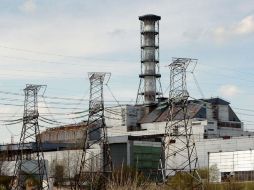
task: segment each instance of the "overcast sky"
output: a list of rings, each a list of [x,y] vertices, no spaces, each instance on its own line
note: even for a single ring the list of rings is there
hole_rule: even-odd
[[[254,37],[254,0],[181,0],[177,1],[171,0],[57,0],[0,0],[0,91],[22,93],[26,83],[47,84],[46,96],[81,98],[88,98],[89,86],[87,72],[100,71],[111,72],[112,74],[109,84],[111,90],[117,99],[131,102],[135,101],[139,80],[138,75],[140,71],[140,28],[138,16],[145,14],[156,14],[161,16],[160,27],[160,62],[162,78],[162,85],[167,97],[169,82],[169,70],[167,66],[171,61],[171,57],[189,57],[198,59],[198,64],[194,73],[205,98],[218,96],[230,101],[241,119],[246,123],[245,127],[250,129],[254,123],[254,89],[253,66],[254,55],[253,51]],[[22,107],[16,106],[1,105],[1,119],[16,119],[22,116]],[[7,127],[2,124],[0,142],[9,142],[12,133],[18,140],[18,131],[22,126]],[[201,98],[202,96],[195,83],[191,74],[188,75],[188,88],[192,97]],[[7,98],[14,98],[7,94],[1,94],[0,104],[9,104]],[[23,96],[18,96],[12,103],[23,104]],[[107,88],[105,94],[107,100],[114,100]],[[87,109],[87,104],[83,101],[80,105]],[[40,104],[45,107],[45,101]],[[51,110],[52,113],[58,110]],[[239,110],[239,108],[249,110]]]

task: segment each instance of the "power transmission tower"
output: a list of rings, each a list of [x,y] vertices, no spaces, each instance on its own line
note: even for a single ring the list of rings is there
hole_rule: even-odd
[[[164,166],[162,170],[163,181],[177,174],[180,175],[187,175],[191,177],[189,186],[191,190],[198,187],[202,187],[201,179],[197,171],[198,161],[194,138],[192,129],[192,125],[190,121],[190,104],[188,100],[189,94],[187,90],[186,77],[186,71],[188,66],[192,63],[197,61],[196,59],[184,58],[173,58],[173,62],[169,65],[170,69],[170,81],[169,104],[169,109],[167,121],[165,131],[165,136],[163,140]]]
[[[38,93],[41,88],[46,86],[41,85],[37,85],[27,84],[25,90],[24,88],[25,98],[24,105],[23,124],[18,150],[18,154],[16,160],[14,175],[16,178],[16,182],[13,180],[11,189],[20,190],[26,189],[25,184],[26,180],[30,178],[31,176],[34,180],[37,185],[36,189],[41,190],[48,190],[49,186],[47,172],[47,167],[44,158],[41,141],[39,137],[40,131],[38,123],[39,112],[38,111]],[[31,142],[35,142],[34,152],[27,152],[27,150],[31,149]]]
[[[104,186],[108,175],[112,170],[112,163],[109,146],[108,140],[107,129],[105,124],[104,111],[104,97],[103,93],[104,81],[107,77],[108,78],[106,82],[107,83],[110,77],[110,73],[98,72],[94,72],[92,73],[88,73],[90,82],[90,89],[89,110],[88,125],[84,135],[83,153],[82,153],[79,171],[75,185],[75,190],[81,189],[84,182],[90,178],[92,180],[97,177],[101,178],[100,181]],[[95,169],[92,162],[95,159],[99,159],[99,165]],[[97,148],[99,147],[99,153],[94,153],[88,152],[93,148]],[[89,177],[85,179],[88,173]]]

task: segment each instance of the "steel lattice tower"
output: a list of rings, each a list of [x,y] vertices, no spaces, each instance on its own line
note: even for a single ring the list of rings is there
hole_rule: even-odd
[[[44,86],[38,85],[27,84],[24,90],[25,96],[24,106],[23,123],[19,145],[18,153],[15,166],[14,175],[18,178],[15,180],[17,181],[13,180],[11,189],[21,190],[25,189],[25,183],[27,178],[31,177],[37,181],[37,190],[49,190],[49,186],[47,172],[47,167],[45,163],[44,156],[42,148],[41,141],[39,137],[40,131],[38,123],[39,112],[38,111],[38,102],[37,98],[39,90]],[[32,148],[36,149],[34,153],[29,153],[25,150]],[[35,147],[31,147],[31,142],[35,142]]]
[[[194,138],[192,130],[192,125],[190,121],[190,112],[188,109],[189,102],[188,99],[189,95],[187,90],[186,79],[186,70],[190,63],[198,61],[197,60],[188,58],[173,58],[173,62],[169,65],[170,69],[170,81],[169,104],[169,109],[167,121],[165,131],[165,136],[163,140],[163,156],[165,161],[164,166],[162,170],[163,179],[164,181],[172,176],[176,174],[187,174],[191,176],[191,180],[190,189],[198,188],[196,186],[202,186],[201,179],[197,171],[198,158],[197,156]]]
[[[82,154],[79,171],[78,178],[76,181],[75,188],[76,190],[81,189],[81,186],[86,179],[84,179],[84,174],[90,173],[93,177],[101,177],[101,182],[102,180],[105,186],[105,180],[110,172],[112,171],[112,161],[110,153],[109,145],[108,140],[107,129],[105,124],[104,111],[104,98],[103,94],[104,80],[108,77],[107,82],[110,77],[110,73],[98,72],[89,73],[90,87],[89,112],[88,125],[86,132],[85,130],[84,139],[83,152]],[[93,155],[88,155],[88,150],[99,144],[100,149],[100,153]],[[99,166],[94,170],[91,166],[92,162],[90,161],[94,158],[99,158]]]
[[[161,18],[160,16],[154,15],[149,14],[149,15],[140,16],[139,18],[141,26],[140,28],[141,38],[141,74],[139,75],[140,81],[136,100],[136,104],[144,103],[145,104],[152,104],[156,103],[156,98],[162,97],[162,90],[160,81],[161,75],[159,71],[159,21]]]

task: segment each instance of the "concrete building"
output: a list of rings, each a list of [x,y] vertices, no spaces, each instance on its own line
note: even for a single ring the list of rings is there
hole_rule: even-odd
[[[227,181],[231,178],[234,178],[234,180],[239,181],[253,181],[254,179],[254,153],[252,149],[246,150],[238,151],[213,152],[209,152],[209,158],[208,160],[210,169],[212,167],[217,168],[218,178],[213,179],[209,179],[213,182],[216,182]],[[253,148],[253,139],[249,139],[252,146]]]
[[[154,174],[159,165],[161,151],[161,138],[164,134],[169,106],[166,99],[148,109],[144,106],[128,105],[105,108],[105,120],[108,130],[109,140],[114,168],[120,167],[123,165],[134,166],[143,171],[150,171],[150,174]],[[208,160],[213,153],[219,153],[251,150],[254,145],[254,138],[253,133],[244,131],[244,126],[231,107],[230,103],[220,98],[212,98],[210,99],[189,101],[187,110],[193,130],[193,138],[195,138],[199,167],[204,168],[217,161],[209,162]],[[68,165],[72,170],[68,173],[74,176],[77,167],[78,159],[81,153],[80,144],[86,124],[85,122],[79,124],[60,127],[46,130],[40,136],[43,146],[45,157],[49,162],[49,167],[52,175],[52,167],[55,163]],[[14,160],[18,145],[4,145],[0,147],[1,152],[7,153],[9,161]],[[96,166],[99,165],[99,158],[92,158],[90,165],[90,170],[96,170]],[[88,155],[92,157],[97,154],[100,150],[99,146],[92,149]],[[222,168],[219,162],[217,164],[222,176],[229,171]],[[175,141],[171,146],[181,146],[181,142]],[[180,158],[176,155],[173,161],[177,165]],[[180,120],[183,115],[180,111],[175,118]],[[29,152],[33,152],[33,142],[30,146]]]
[[[156,135],[152,135],[143,137],[137,136],[128,136],[115,136],[109,139],[110,146],[113,165],[114,169],[120,169],[126,166],[138,168],[151,177],[155,177],[157,172],[161,151],[161,147],[160,136]],[[54,144],[59,147],[50,149],[48,145],[46,147],[44,143],[44,157],[47,162],[48,170],[48,174],[49,178],[53,178],[55,174],[55,166],[58,165],[64,167],[64,178],[73,178],[77,173],[79,166],[80,162],[80,158],[82,154],[82,149],[76,149],[75,147],[71,146],[62,147],[61,144]],[[100,146],[95,146],[91,149],[89,149],[86,155],[86,160],[88,160],[88,168],[84,169],[90,172],[93,171],[97,171],[100,164],[101,158],[97,156],[100,151]],[[15,159],[9,159],[4,161],[4,165],[9,168],[8,169],[7,175],[13,175],[15,163]],[[14,145],[9,152],[14,158],[18,150],[18,146]],[[30,150],[31,156],[37,152],[32,149],[33,143],[31,143]],[[0,152],[4,153],[5,147],[7,146],[2,146]]]
[[[201,168],[208,167],[208,156],[209,152],[248,150],[253,146],[253,133],[251,132],[244,131],[244,126],[231,107],[230,103],[220,98],[210,98],[212,99],[193,100],[189,101],[187,110],[190,120],[189,124],[192,125],[193,133],[193,138],[195,139],[199,166]],[[120,107],[108,108],[114,111],[107,111],[107,117],[106,122],[109,127],[109,133],[114,140],[114,136],[119,136],[119,134],[132,136],[159,135],[163,136],[167,120],[168,108],[167,101],[163,101],[157,104],[159,105],[153,107],[149,113],[147,113],[147,107],[127,105]],[[173,147],[181,147],[181,141],[177,141],[170,145]],[[177,165],[181,157],[176,155],[172,161]],[[182,120],[183,115],[179,112],[176,117],[176,119]],[[116,115],[116,113],[122,113],[120,114]]]
[[[244,131],[244,126],[231,107],[230,103],[220,98],[210,98],[212,99],[197,100],[189,101],[188,108],[188,113],[190,117],[192,123],[193,129],[193,133],[201,138],[207,139],[212,138],[227,137],[232,137],[252,135],[253,133],[248,132]],[[109,133],[112,136],[117,136],[121,133],[127,133],[131,135],[139,134],[143,133],[148,134],[161,134],[165,132],[166,120],[167,122],[168,106],[167,101],[164,101],[157,104],[156,106],[150,107],[150,112],[147,113],[147,107],[142,106],[128,105],[117,107],[107,108],[105,115],[106,117],[106,123],[108,127]],[[180,119],[182,116],[180,112],[176,118]]]

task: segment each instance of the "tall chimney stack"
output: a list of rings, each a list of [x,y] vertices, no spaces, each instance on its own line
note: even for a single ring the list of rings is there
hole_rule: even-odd
[[[150,14],[144,15],[139,17],[141,28],[141,74],[139,75],[140,81],[136,102],[138,104],[142,103],[148,105],[156,103],[156,98],[157,98],[162,96],[162,92],[160,80],[161,76],[159,72],[159,21],[162,17],[155,15]]]

